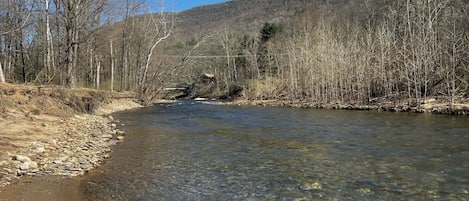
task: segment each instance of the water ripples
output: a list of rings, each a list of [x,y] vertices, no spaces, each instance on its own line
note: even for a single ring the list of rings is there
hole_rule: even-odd
[[[130,113],[123,113],[119,116],[127,126],[130,133],[126,138],[126,142],[116,148],[110,161],[102,167],[103,173],[91,173],[82,184],[84,198],[91,200],[370,200],[469,200],[469,155],[467,151],[469,128],[468,118],[450,118],[435,115],[430,116],[384,113],[294,109],[289,108],[240,107],[189,103],[162,105]]]

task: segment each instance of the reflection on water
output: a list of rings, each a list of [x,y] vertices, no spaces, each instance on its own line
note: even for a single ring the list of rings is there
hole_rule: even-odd
[[[467,118],[442,116],[364,112],[357,112],[277,108],[217,106],[191,103],[162,104],[156,107],[119,115],[130,132],[125,143],[117,147],[111,160],[102,168],[85,179],[81,187],[85,198],[91,200],[469,200],[469,122]]]

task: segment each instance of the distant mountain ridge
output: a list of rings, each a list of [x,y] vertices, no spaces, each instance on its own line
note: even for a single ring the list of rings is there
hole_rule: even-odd
[[[239,33],[250,34],[257,33],[265,22],[276,22],[276,23],[284,21],[303,12],[306,5],[312,3],[321,2],[321,0],[234,0],[228,2],[198,7],[181,12],[176,14],[176,36],[185,38],[189,35],[195,36],[214,31],[226,29],[232,32]]]

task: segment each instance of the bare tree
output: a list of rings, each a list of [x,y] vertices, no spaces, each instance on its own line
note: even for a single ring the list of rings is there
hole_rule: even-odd
[[[164,11],[162,7],[162,2],[161,5],[161,10],[159,14],[155,15],[151,15],[151,16],[148,22],[147,27],[151,27],[153,29],[149,29],[151,32],[149,43],[150,45],[147,51],[145,62],[141,67],[140,81],[139,85],[140,91],[143,94],[147,93],[148,85],[147,81],[149,68],[151,64],[153,55],[156,47],[162,42],[168,38],[169,38],[173,30],[174,26],[174,18],[173,14],[167,15]]]
[[[84,28],[90,27],[94,22],[95,24],[96,17],[101,15],[106,2],[102,0],[60,0],[60,2],[63,7],[63,13],[66,37],[65,48],[65,55],[66,55],[64,63],[66,71],[65,82],[67,86],[73,88],[76,84],[76,76],[79,57],[79,45],[85,41],[90,33]]]
[[[3,61],[0,60],[3,64],[2,72],[4,80],[10,79],[13,80],[17,77],[14,74],[16,67],[21,67],[20,76],[22,82],[26,82],[26,57],[24,48],[25,38],[25,29],[31,24],[30,17],[35,5],[34,2],[30,2],[22,0],[18,1],[9,0],[0,2],[0,11],[2,11],[4,15],[0,23],[0,35],[3,43],[2,47]]]
[[[114,90],[114,78],[115,64],[114,51],[113,46],[113,42],[111,38],[110,41],[110,64],[111,62],[110,68],[111,74],[110,87],[110,91],[113,92]]]
[[[50,21],[50,0],[44,0],[45,8],[44,15],[45,13],[46,23],[46,52],[46,58],[44,64],[44,65],[47,70],[46,74],[49,76],[54,76],[56,68],[56,67],[54,59],[55,58],[54,53],[54,48],[52,35]]]
[[[4,84],[5,83],[5,79],[3,71],[3,68],[1,62],[0,63],[0,84]]]

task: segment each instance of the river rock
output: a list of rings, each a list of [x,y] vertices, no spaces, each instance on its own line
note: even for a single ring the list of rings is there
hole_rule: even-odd
[[[16,173],[17,176],[22,176],[26,174],[26,171],[21,171],[23,170],[18,169]]]
[[[8,162],[6,161],[0,161],[0,166],[2,166],[8,164]]]
[[[44,153],[46,151],[44,147],[37,147],[35,150],[36,153]]]
[[[24,170],[22,171],[26,170],[29,170],[30,169],[29,162],[25,162],[25,163],[20,164],[18,168],[20,169],[18,170]]]
[[[12,174],[15,173],[11,170],[13,169],[7,168],[3,168],[4,171],[8,174]]]
[[[34,170],[38,169],[38,165],[37,162],[31,161],[27,162],[25,162],[19,165],[18,169],[19,167],[19,169],[24,171],[28,170],[32,169],[30,170]]]
[[[63,164],[63,161],[59,159],[60,160],[55,160],[51,163],[59,165]]]
[[[13,159],[24,163],[25,162],[29,162],[32,160],[28,157],[23,155],[15,155],[13,158]]]
[[[29,163],[29,168],[34,170],[37,169],[38,169],[38,164],[36,163],[38,162],[32,161],[30,162]]]
[[[58,148],[57,141],[58,140],[54,139],[50,142],[50,148],[57,149]]]
[[[101,136],[103,137],[101,138],[107,139],[111,139],[113,137],[112,134],[105,134]]]
[[[111,126],[113,128],[117,127],[118,126],[114,123],[112,123]]]
[[[304,190],[318,190],[322,189],[322,185],[319,183],[317,182],[313,182],[315,183],[306,183],[303,187]]]
[[[122,141],[126,138],[123,136],[117,136],[117,140]]]

